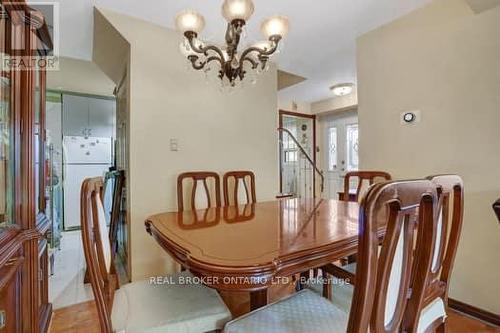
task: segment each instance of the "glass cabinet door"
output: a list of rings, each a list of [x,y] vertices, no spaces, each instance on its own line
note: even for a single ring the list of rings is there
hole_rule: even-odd
[[[0,80],[0,234],[7,228],[14,223],[14,190],[15,186],[14,182],[15,178],[14,172],[15,168],[14,161],[14,135],[13,126],[14,122],[11,107],[10,95],[11,87],[10,72],[1,71]]]
[[[45,103],[44,79],[45,73],[40,69],[33,71],[35,81],[34,98],[35,131],[35,138],[34,142],[35,152],[35,211],[39,214],[45,215],[49,212],[46,212],[48,192],[47,186],[49,182],[47,180],[48,176],[48,150],[46,146],[46,139],[45,128],[46,124]]]

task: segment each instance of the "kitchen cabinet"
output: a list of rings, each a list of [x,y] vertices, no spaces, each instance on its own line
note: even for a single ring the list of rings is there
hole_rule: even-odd
[[[63,94],[63,136],[81,136],[104,137],[115,137],[115,123],[116,103],[114,99],[102,98],[88,96],[67,94]]]

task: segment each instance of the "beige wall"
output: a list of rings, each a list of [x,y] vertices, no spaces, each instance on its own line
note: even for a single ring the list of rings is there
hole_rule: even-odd
[[[47,88],[54,90],[68,91],[80,93],[107,96],[113,96],[113,91],[115,86],[114,82],[103,73],[95,63],[77,59],[62,57],[59,59],[60,63],[60,69],[57,71],[49,71],[47,74]]]
[[[356,92],[356,88],[351,94],[343,96],[338,96],[324,100],[312,103],[311,106],[311,113],[316,114],[333,113],[342,112],[351,109],[356,108],[358,103],[357,90]]]
[[[362,168],[387,170],[398,178],[421,177],[437,173],[457,173],[465,179],[465,221],[451,288],[451,297],[495,313],[500,313],[500,262],[498,258],[500,251],[500,227],[491,209],[492,202],[500,196],[500,65],[500,7],[476,15],[463,0],[437,0],[430,5],[358,39],[358,80],[361,162]],[[400,125],[400,112],[421,109],[423,121],[412,126]]]
[[[299,102],[295,101],[283,100],[278,99],[278,108],[281,110],[296,112],[310,114],[311,112],[311,104],[306,102]]]
[[[146,22],[104,10],[100,10],[130,44],[130,84],[129,147],[130,151],[129,166],[129,207],[131,218],[131,255],[133,280],[156,274],[164,274],[174,269],[172,261],[145,231],[144,221],[148,215],[164,211],[176,211],[176,178],[179,173],[190,170],[214,170],[221,173],[228,170],[249,169],[256,173],[257,200],[272,200],[278,191],[277,110],[277,72],[275,67],[259,78],[257,85],[240,90],[231,95],[220,92],[213,82],[207,85],[203,73],[187,71],[185,60],[179,52],[180,34]],[[169,142],[173,137],[179,140],[179,152],[169,152]]]

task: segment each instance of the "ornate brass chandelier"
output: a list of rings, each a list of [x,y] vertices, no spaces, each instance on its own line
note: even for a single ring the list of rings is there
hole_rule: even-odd
[[[246,74],[251,70],[259,73],[267,70],[270,57],[277,53],[279,44],[288,31],[288,19],[283,16],[274,16],[264,20],[261,26],[261,30],[267,40],[253,45],[247,48],[240,53],[238,49],[245,25],[254,12],[254,5],[252,0],[225,0],[222,7],[222,14],[228,23],[225,38],[226,46],[222,47],[205,43],[198,37],[205,25],[205,20],[203,16],[192,10],[184,10],[176,16],[176,28],[183,33],[185,38],[180,48],[195,70],[203,70],[207,73],[214,69],[213,64],[217,64],[218,76],[223,86],[234,87],[244,79]]]

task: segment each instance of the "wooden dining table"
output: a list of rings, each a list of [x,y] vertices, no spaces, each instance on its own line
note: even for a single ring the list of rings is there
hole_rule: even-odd
[[[294,198],[238,206],[216,207],[203,210],[161,213],[148,218],[145,223],[147,232],[180,264],[191,272],[204,284],[215,289],[229,291],[250,292],[251,310],[267,304],[267,290],[273,284],[302,272],[325,265],[352,254],[356,253],[358,238],[358,225],[359,203],[319,199],[298,199]]]

